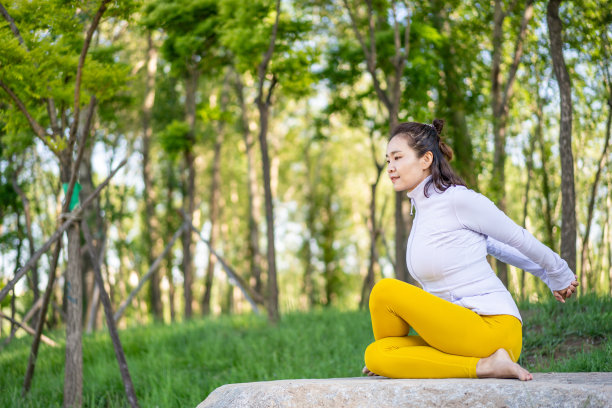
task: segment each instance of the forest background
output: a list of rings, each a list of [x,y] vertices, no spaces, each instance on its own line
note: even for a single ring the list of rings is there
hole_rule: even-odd
[[[412,220],[408,198],[394,192],[385,174],[385,146],[391,128],[399,122],[447,120],[442,137],[456,152],[452,164],[471,188],[484,193],[517,222],[566,259],[581,281],[580,292],[609,296],[612,290],[610,133],[612,109],[611,60],[612,16],[605,2],[515,1],[270,1],[266,0],[98,1],[0,1],[0,227],[0,337],[12,339],[20,321],[36,332],[66,326],[67,333],[89,332],[104,327],[103,299],[107,294],[119,328],[155,322],[173,323],[199,315],[263,312],[275,323],[282,314],[331,306],[346,310],[365,306],[371,286],[383,276],[410,281],[403,258]],[[534,302],[551,295],[546,286],[527,273],[491,259],[492,266],[517,300]],[[118,167],[116,175],[98,195],[93,191]],[[63,199],[74,189],[81,206]],[[105,290],[95,283],[97,267]]]

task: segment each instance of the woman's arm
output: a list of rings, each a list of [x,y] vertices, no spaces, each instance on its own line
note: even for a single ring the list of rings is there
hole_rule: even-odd
[[[499,260],[503,262],[524,270],[539,278],[549,287],[549,281],[545,270],[540,266],[525,256],[515,248],[498,241],[491,237],[487,237],[486,244],[487,242],[487,253]]]
[[[543,279],[552,291],[561,291],[565,294],[575,280],[575,276],[564,260],[556,253],[536,239],[526,230],[519,226],[496,207],[494,203],[484,196],[469,189],[457,188],[454,192],[453,198],[456,217],[462,226],[492,238],[497,241],[517,250],[523,257],[533,262],[545,271],[546,280]]]

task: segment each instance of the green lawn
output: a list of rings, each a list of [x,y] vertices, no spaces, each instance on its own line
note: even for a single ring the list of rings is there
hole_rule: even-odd
[[[226,383],[294,378],[322,378],[358,376],[363,365],[363,351],[372,338],[368,312],[323,310],[309,313],[294,313],[285,315],[277,327],[270,327],[264,319],[251,316],[237,316],[195,320],[170,326],[152,325],[121,331],[121,337],[141,407],[195,406],[217,387]],[[523,352],[520,363],[532,371],[612,371],[612,300],[608,298],[584,297],[570,300],[566,305],[551,302],[521,305],[525,323]],[[20,395],[31,339],[26,337],[15,340],[0,352],[0,407],[62,406],[64,349],[42,345],[32,390],[26,401]],[[86,406],[105,407],[127,406],[117,365],[106,331],[84,337],[84,402]]]

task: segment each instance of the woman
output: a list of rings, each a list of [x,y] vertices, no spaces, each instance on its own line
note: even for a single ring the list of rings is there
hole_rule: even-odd
[[[517,307],[507,289],[494,273],[486,259],[487,252],[501,260],[526,270],[541,278],[551,289],[556,299],[563,302],[575,292],[578,282],[565,261],[525,230],[517,225],[484,196],[466,188],[464,183],[453,171],[448,162],[452,157],[452,150],[439,138],[444,122],[436,119],[431,125],[412,122],[399,124],[394,130],[387,147],[388,174],[396,191],[407,190],[411,203],[411,215],[416,211],[407,247],[406,259],[409,272],[424,289],[393,279],[383,279],[373,287],[369,304],[375,341],[366,349],[364,373],[395,378],[420,378],[479,377],[532,379],[532,375],[516,363],[520,355],[522,342],[522,321]],[[419,336],[407,336],[411,326]]]

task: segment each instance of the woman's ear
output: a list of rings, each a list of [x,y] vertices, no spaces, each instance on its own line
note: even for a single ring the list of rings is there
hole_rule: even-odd
[[[421,158],[420,160],[421,162],[422,170],[426,170],[432,165],[433,159],[433,154],[431,151],[427,151]]]

